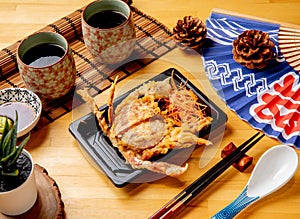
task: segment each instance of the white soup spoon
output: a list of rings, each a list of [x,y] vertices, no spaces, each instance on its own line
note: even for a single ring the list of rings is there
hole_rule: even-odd
[[[285,145],[279,145],[269,149],[261,156],[256,165],[247,184],[241,194],[230,204],[222,210],[213,216],[212,219],[228,219],[232,218],[246,207],[264,197],[274,192],[283,186],[292,178],[296,171],[298,166],[298,157],[296,151],[292,147]]]

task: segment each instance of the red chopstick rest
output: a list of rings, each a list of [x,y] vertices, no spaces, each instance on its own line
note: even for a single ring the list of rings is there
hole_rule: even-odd
[[[233,166],[234,167],[241,172],[243,172],[251,165],[253,161],[253,157],[251,157],[245,154],[245,155],[234,163]],[[233,144],[235,143],[230,142],[226,147],[225,146],[221,152],[221,158],[223,158],[227,156],[237,149],[237,147]]]

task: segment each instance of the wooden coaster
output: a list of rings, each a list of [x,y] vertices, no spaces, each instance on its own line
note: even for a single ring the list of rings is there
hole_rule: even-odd
[[[38,191],[38,195],[37,200],[33,207],[27,212],[21,215],[15,216],[13,217],[0,214],[0,219],[7,219],[11,218],[26,219],[38,218],[49,219],[61,219],[65,218],[64,204],[61,198],[61,194],[57,185],[54,179],[49,176],[47,170],[39,165],[35,164],[34,168],[37,187]]]

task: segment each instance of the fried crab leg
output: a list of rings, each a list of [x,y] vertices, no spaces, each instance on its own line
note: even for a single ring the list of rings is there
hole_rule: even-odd
[[[165,162],[153,162],[145,160],[142,160],[135,156],[135,154],[130,151],[125,151],[127,152],[122,152],[123,155],[133,168],[138,169],[145,169],[158,173],[174,177],[178,176],[184,173],[188,168],[188,164],[184,164],[186,165],[183,167]]]
[[[104,114],[105,111],[100,111],[98,106],[94,99],[94,98],[89,95],[88,88],[84,88],[83,90],[78,90],[77,92],[87,104],[90,109],[94,115],[95,115],[102,130],[105,134],[105,135],[109,136],[109,132],[110,130],[107,123],[105,118],[103,114]],[[112,124],[113,120],[113,102],[115,90],[116,83],[118,79],[118,76],[117,76],[112,84],[110,88],[109,94],[108,109],[108,120],[109,124]]]

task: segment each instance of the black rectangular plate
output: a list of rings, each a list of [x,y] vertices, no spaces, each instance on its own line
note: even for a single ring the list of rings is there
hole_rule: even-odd
[[[112,146],[108,138],[103,133],[96,121],[94,114],[90,113],[71,123],[69,127],[70,132],[80,144],[86,154],[88,159],[92,159],[92,162],[105,173],[115,186],[122,187],[126,185],[127,183],[132,182],[138,177],[145,173],[145,170],[132,169],[130,165],[126,163],[118,149]],[[219,127],[225,125],[227,118],[226,114],[195,86],[189,81],[177,70],[173,68],[171,68],[149,80],[153,81],[161,81],[172,75],[176,84],[186,84],[187,89],[191,89],[199,98],[199,102],[207,106],[205,109],[205,113],[213,118],[212,124],[208,127],[204,129],[199,133],[199,137],[204,137],[208,135]],[[114,99],[114,105],[118,104],[131,92],[139,87],[139,86]],[[175,153],[169,153],[161,159],[164,161],[170,160]],[[101,106],[100,110],[106,109],[107,105]],[[175,151],[181,151],[180,149]]]

